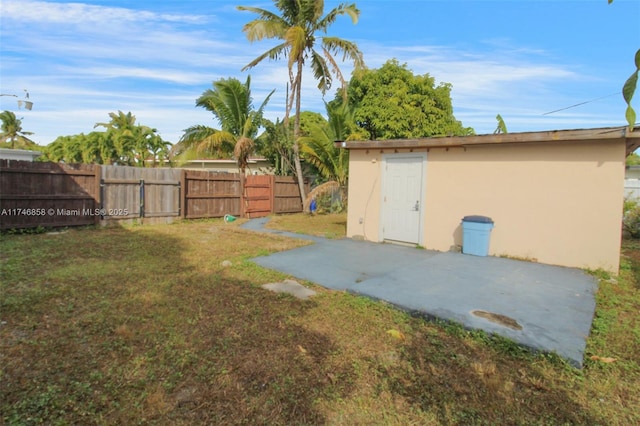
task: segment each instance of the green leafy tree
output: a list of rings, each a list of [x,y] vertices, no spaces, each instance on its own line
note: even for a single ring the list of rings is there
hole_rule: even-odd
[[[335,56],[341,54],[343,59],[350,59],[357,69],[365,67],[362,54],[355,43],[340,38],[327,35],[328,29],[336,20],[338,16],[347,15],[356,25],[360,13],[355,4],[341,4],[324,15],[324,0],[273,0],[279,14],[261,8],[242,6],[238,6],[239,10],[248,11],[257,14],[258,18],[246,24],[242,29],[250,42],[266,39],[275,39],[281,42],[246,65],[243,70],[250,69],[266,59],[277,60],[287,57],[291,91],[287,103],[283,127],[288,130],[290,111],[295,108],[294,133],[292,144],[295,170],[303,203],[305,199],[304,182],[300,160],[300,149],[299,145],[302,77],[305,61],[308,60],[319,88],[323,94],[331,88],[334,76],[344,84],[344,79],[341,73]]]
[[[435,79],[427,74],[415,76],[408,68],[406,64],[401,65],[394,59],[386,62],[381,68],[355,72],[348,86],[349,103],[353,106],[355,120],[358,126],[367,131],[368,139],[387,139],[425,137],[445,135],[464,135],[473,134],[473,129],[463,127],[460,121],[455,119],[450,95],[451,85],[447,83],[435,84]]]
[[[274,90],[268,95],[257,110],[253,108],[250,86],[250,76],[244,84],[235,78],[223,79],[213,82],[213,89],[207,89],[196,101],[197,106],[202,107],[211,112],[220,124],[220,129],[199,125],[188,128],[178,144],[174,147],[174,151],[182,161],[200,155],[220,157],[233,153],[241,173],[245,173],[249,156],[253,153],[255,141],[260,127],[263,123],[263,112]]]
[[[43,157],[49,161],[58,162],[63,161],[69,163],[102,164],[111,164],[118,161],[118,155],[115,148],[105,132],[99,132],[95,131],[88,134],[82,134],[66,136],[60,136],[53,142],[46,147]]]
[[[264,131],[260,137],[256,139],[256,151],[265,158],[269,160],[274,167],[274,174],[284,176],[291,175],[295,169],[293,155],[293,148],[290,136],[290,129],[286,129],[283,123],[279,119],[274,122],[265,119],[263,122]]]
[[[69,136],[60,136],[45,148],[44,159],[51,161],[63,161],[68,163],[103,164],[119,164],[143,167],[161,165],[167,160],[170,146],[169,142],[163,140],[155,129],[135,123],[136,119],[130,112],[126,113],[120,112],[116,113],[109,113],[110,122],[98,123],[93,127],[104,127],[106,131],[96,131]]]
[[[1,125],[0,141],[7,145],[12,149],[18,148],[23,149],[33,149],[38,147],[36,143],[28,138],[27,135],[32,135],[32,132],[24,131],[22,128],[22,120],[17,118],[13,112],[4,110],[0,115]]]
[[[626,158],[626,166],[635,166],[640,165],[640,155],[639,155],[635,153],[630,153]]]
[[[325,125],[327,121],[323,115],[317,112],[307,111],[302,111],[300,115],[300,133],[302,137],[308,135],[312,130],[314,128]],[[328,107],[325,105],[325,109]]]
[[[72,163],[77,163],[81,162],[82,155],[82,151],[79,144],[77,143],[76,139],[85,135],[77,135],[73,136],[60,136],[45,148],[44,156],[47,161],[60,162],[62,161]]]

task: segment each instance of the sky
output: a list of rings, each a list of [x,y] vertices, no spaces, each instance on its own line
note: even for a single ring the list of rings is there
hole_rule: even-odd
[[[237,5],[254,6],[276,11],[273,1],[181,0],[93,0],[63,1],[1,0],[0,4],[0,93],[7,96],[0,97],[0,110],[13,111],[38,144],[47,145],[60,136],[92,132],[96,123],[109,121],[109,112],[131,112],[140,124],[155,128],[164,139],[175,144],[188,126],[198,125],[219,126],[210,112],[195,106],[195,100],[218,79],[234,77],[244,82],[250,74],[253,100],[256,107],[275,89],[265,113],[270,120],[283,117],[288,76],[286,61],[263,62],[247,72],[240,69],[277,43],[274,39],[250,44],[241,28],[257,15],[236,9]],[[328,34],[355,42],[362,51],[367,68],[378,68],[391,59],[396,59],[417,75],[429,74],[439,83],[450,83],[455,117],[480,134],[492,133],[496,127],[496,115],[501,114],[510,132],[625,126],[625,104],[620,90],[635,68],[633,58],[640,45],[640,0],[616,0],[609,6],[606,0],[354,0],[361,12],[357,25],[344,15],[331,26]],[[323,98],[310,72],[303,76],[302,110],[324,113]],[[29,111],[17,104],[28,93],[34,108]],[[349,79],[352,69],[349,63],[342,63],[343,74]],[[325,13],[341,2],[326,0]],[[640,93],[632,103],[640,111]],[[336,92],[330,91],[324,100],[331,100]]]

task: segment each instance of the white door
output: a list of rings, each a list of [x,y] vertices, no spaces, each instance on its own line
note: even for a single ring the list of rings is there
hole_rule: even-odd
[[[382,213],[382,231],[383,239],[401,242],[420,244],[423,212],[423,188],[425,155],[395,155],[386,157],[383,172],[383,189],[382,200],[383,204]]]

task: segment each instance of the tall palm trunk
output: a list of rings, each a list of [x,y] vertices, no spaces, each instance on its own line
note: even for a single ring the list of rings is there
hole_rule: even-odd
[[[295,87],[292,89],[295,90],[295,100],[296,104],[295,108],[294,135],[293,147],[295,168],[302,202],[303,206],[305,206],[306,197],[304,185],[304,178],[302,171],[300,157],[299,139],[300,135],[300,124],[301,102],[301,85],[303,65],[301,58],[298,61],[298,66]]]

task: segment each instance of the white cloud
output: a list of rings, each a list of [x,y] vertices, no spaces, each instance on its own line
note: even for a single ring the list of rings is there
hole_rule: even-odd
[[[3,17],[6,21],[17,21],[21,23],[49,23],[70,25],[91,26],[108,22],[115,22],[129,25],[133,23],[166,22],[193,24],[202,24],[211,20],[212,16],[180,14],[160,14],[148,11],[141,11],[132,9],[91,5],[80,3],[58,3],[23,0],[19,1],[5,0],[0,6]]]
[[[286,62],[265,62],[244,73],[240,69],[272,45],[268,42],[248,44],[238,26],[232,34],[224,30],[226,9],[231,5],[219,6],[213,1],[211,8],[222,7],[213,14],[177,14],[154,12],[132,8],[99,6],[80,3],[2,0],[0,5],[1,92],[22,94],[22,89],[28,88],[34,102],[34,111],[20,110],[17,114],[24,117],[23,129],[35,132],[34,139],[41,144],[49,143],[58,136],[92,131],[96,122],[108,120],[108,113],[120,110],[132,112],[141,124],[157,128],[165,139],[176,142],[185,128],[195,124],[217,125],[209,112],[195,106],[195,99],[217,79],[235,77],[243,81],[251,73],[254,104],[259,105],[272,89],[276,89],[266,110],[266,117],[273,120],[283,117],[288,77]],[[619,125],[624,113],[618,111],[618,99],[603,100],[612,108],[599,108],[598,113],[586,106],[547,116],[542,113],[584,101],[580,96],[586,86],[595,86],[605,95],[620,88],[598,87],[604,83],[583,71],[580,64],[559,61],[538,46],[515,46],[509,39],[492,39],[473,45],[389,45],[356,40],[369,67],[377,68],[393,57],[406,64],[416,74],[430,73],[437,81],[451,82],[454,111],[457,118],[480,133],[493,132],[497,112],[505,118],[510,131]],[[311,72],[306,72],[303,79],[303,109],[324,113],[323,99]],[[0,109],[15,109],[15,98],[2,97]],[[350,77],[351,67],[346,63],[341,67],[346,78]],[[337,84],[324,98],[332,100]]]
[[[196,84],[205,81],[209,78],[209,74],[202,72],[190,72],[173,69],[144,68],[140,67],[115,66],[113,67],[99,67],[83,68],[81,75],[75,75],[74,78],[101,79],[106,78],[110,79],[121,78],[130,78],[161,81],[180,84]],[[65,75],[74,74],[75,69],[69,68],[63,68],[59,71]]]

